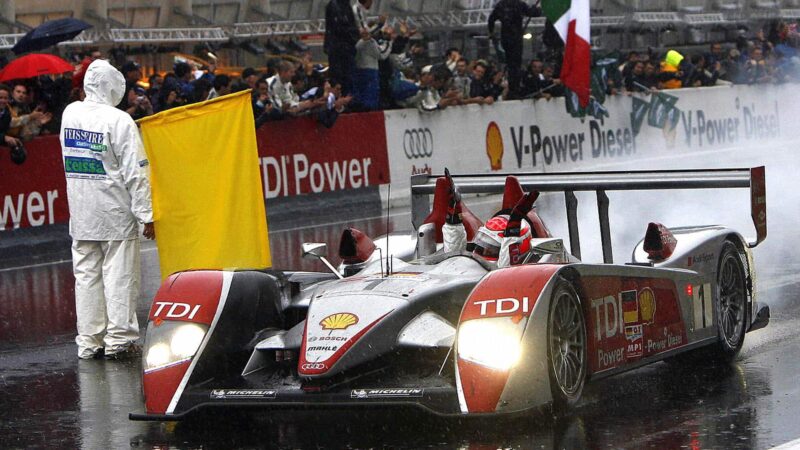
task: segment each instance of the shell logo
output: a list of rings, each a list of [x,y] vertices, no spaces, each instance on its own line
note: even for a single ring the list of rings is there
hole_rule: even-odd
[[[655,296],[653,290],[649,288],[645,288],[638,293],[639,307],[642,321],[648,323],[652,323],[653,321],[656,309],[656,305]]]
[[[358,323],[359,320],[357,316],[351,313],[336,313],[326,317],[319,322],[323,330],[343,330],[354,324]]]
[[[502,135],[498,126],[493,120],[488,126],[486,133],[486,152],[489,159],[492,170],[502,170],[502,158],[504,153],[504,149]]]

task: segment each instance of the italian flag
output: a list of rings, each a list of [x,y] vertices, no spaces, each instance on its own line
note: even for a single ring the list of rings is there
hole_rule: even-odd
[[[560,79],[565,86],[577,94],[581,107],[585,107],[589,103],[590,93],[590,67],[591,63],[590,44],[590,0],[542,0],[542,9],[545,16],[552,23],[565,44],[564,56],[561,70]]]

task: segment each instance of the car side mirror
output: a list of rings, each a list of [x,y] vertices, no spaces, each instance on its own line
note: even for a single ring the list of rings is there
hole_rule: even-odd
[[[326,265],[326,267],[340,279],[342,280],[343,276],[325,257],[327,250],[327,245],[324,243],[303,243],[302,246],[303,258],[316,258]]]
[[[327,252],[327,243],[302,243],[302,254],[304,258],[320,258],[325,256]]]

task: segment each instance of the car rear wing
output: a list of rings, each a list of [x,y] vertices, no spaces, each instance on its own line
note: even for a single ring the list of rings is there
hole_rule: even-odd
[[[680,189],[750,188],[751,215],[756,231],[756,240],[748,244],[752,249],[767,237],[767,226],[765,179],[765,166],[751,168],[635,171],[540,173],[513,173],[474,175],[452,175],[462,193],[503,193],[507,175],[516,176],[525,192],[536,190],[543,192],[564,192],[565,196],[571,253],[580,259],[580,242],[577,219],[578,202],[574,191],[596,191],[604,262],[613,263],[608,211],[609,201],[605,191]],[[412,222],[415,228],[419,227],[430,210],[430,197],[435,191],[436,178],[444,175],[423,175],[411,176]]]

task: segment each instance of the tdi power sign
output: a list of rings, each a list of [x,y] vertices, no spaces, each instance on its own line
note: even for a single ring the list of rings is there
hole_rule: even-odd
[[[6,147],[0,147],[0,206],[0,231],[62,223],[68,221],[68,212],[64,169],[58,136],[48,136],[26,142],[27,158],[23,164],[17,165],[10,161]]]
[[[269,122],[257,130],[258,147],[265,198],[285,197],[305,194],[336,191],[388,184],[390,178],[383,113],[341,115],[331,129],[326,128],[310,117],[280,122]]]

